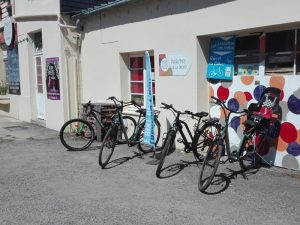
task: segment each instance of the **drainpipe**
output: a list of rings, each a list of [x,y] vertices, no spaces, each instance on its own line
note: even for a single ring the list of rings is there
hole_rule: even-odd
[[[64,49],[65,58],[64,60],[66,68],[66,74],[65,79],[66,83],[65,88],[66,86],[66,92],[65,92],[67,96],[68,103],[66,104],[68,104],[67,111],[67,120],[70,120],[71,119],[71,115],[70,108],[71,108],[70,99],[69,82],[69,68],[68,61],[70,54],[70,50],[67,48]]]
[[[63,21],[60,15],[58,13],[57,15],[57,23],[60,27],[72,29],[77,29],[78,27],[79,26],[74,26],[65,24],[60,22],[61,21]]]
[[[79,105],[82,101],[81,96],[81,76],[79,66],[80,55],[81,35],[77,34],[75,54],[76,54],[74,65],[74,69],[76,73],[76,77],[75,82],[76,82],[75,87],[75,97],[76,113],[76,117],[78,117],[79,111]],[[74,30],[79,30],[80,26],[79,25],[79,18],[76,22],[76,25],[74,26],[66,24],[63,20],[59,14],[57,14],[57,23],[59,27]],[[68,115],[68,119],[71,119],[70,101],[69,87],[69,83],[68,83],[64,86],[67,88],[66,93],[67,91],[68,107],[67,111]],[[66,78],[66,82],[69,82],[69,74],[67,74]],[[69,60],[65,59],[65,63],[67,67],[69,66],[67,61]],[[67,73],[69,73],[69,68],[67,68]],[[63,23],[60,22],[62,21]],[[66,53],[65,56],[67,55]]]

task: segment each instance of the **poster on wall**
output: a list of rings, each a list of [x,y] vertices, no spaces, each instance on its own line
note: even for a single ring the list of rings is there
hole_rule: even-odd
[[[21,95],[20,84],[19,63],[18,53],[18,49],[16,48],[12,48],[14,49],[8,49],[7,52],[7,66],[8,80],[9,90],[9,94],[17,95]]]
[[[53,57],[55,58],[46,58],[46,80],[47,94],[47,98],[53,100],[60,100],[60,95],[59,76],[59,58],[57,57]]]
[[[159,54],[159,75],[162,76],[185,76],[188,72],[191,66],[191,62],[185,55],[181,54]]]
[[[234,61],[235,41],[235,37],[229,36],[231,37],[221,37],[213,38],[211,39],[210,48],[209,61],[207,71],[207,79],[211,79],[232,80],[234,67]]]

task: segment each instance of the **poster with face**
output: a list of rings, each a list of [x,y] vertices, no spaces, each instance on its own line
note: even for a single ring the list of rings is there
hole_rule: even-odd
[[[57,57],[53,58],[46,58],[46,80],[47,94],[47,98],[53,100],[60,100],[60,95],[59,76],[59,58]]]

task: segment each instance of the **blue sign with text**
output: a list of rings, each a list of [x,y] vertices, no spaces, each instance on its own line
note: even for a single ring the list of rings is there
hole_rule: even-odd
[[[235,41],[235,37],[216,37],[218,38],[213,38],[211,39],[210,50],[209,62],[207,70],[207,76],[205,76],[209,79],[213,79],[232,80],[233,73],[234,67],[234,61]]]

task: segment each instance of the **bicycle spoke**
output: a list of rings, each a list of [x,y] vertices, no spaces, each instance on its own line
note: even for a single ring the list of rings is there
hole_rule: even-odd
[[[70,150],[81,150],[85,149],[90,146],[94,139],[94,131],[92,127],[87,121],[80,119],[74,119],[65,123],[62,127],[60,133],[60,139],[63,145]]]

